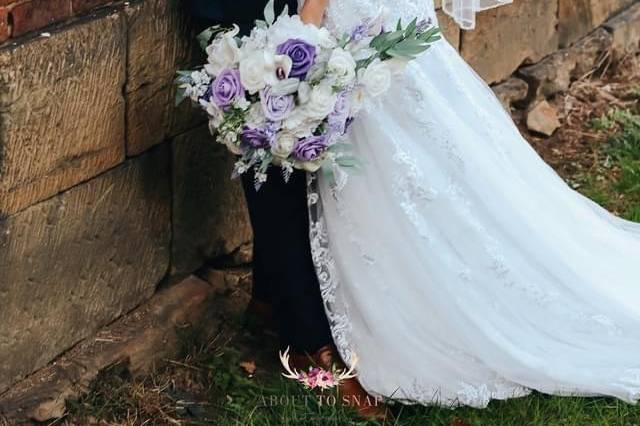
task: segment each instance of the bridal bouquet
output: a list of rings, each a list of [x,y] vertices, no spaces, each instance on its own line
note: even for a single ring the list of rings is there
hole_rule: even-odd
[[[256,189],[267,180],[267,168],[273,164],[281,167],[286,181],[295,168],[313,172],[321,168],[333,179],[340,167],[351,167],[357,164],[343,138],[347,130],[366,100],[380,97],[388,90],[393,74],[440,38],[440,31],[428,21],[413,21],[404,27],[400,21],[393,31],[383,29],[384,14],[353,29],[351,33],[336,38],[326,29],[303,23],[297,15],[289,16],[286,10],[276,19],[272,0],[265,9],[265,21],[257,21],[250,35],[239,38],[237,26],[230,30],[212,27],[199,36],[208,56],[207,63],[199,70],[178,72],[178,103],[187,97],[207,112],[211,133],[233,153],[239,156],[234,171],[235,176],[254,168]]]

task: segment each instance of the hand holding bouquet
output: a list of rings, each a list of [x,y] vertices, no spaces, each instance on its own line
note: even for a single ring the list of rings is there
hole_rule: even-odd
[[[265,21],[258,21],[249,36],[238,38],[238,26],[226,31],[214,26],[199,36],[208,56],[207,63],[199,70],[178,72],[178,103],[187,97],[207,112],[211,133],[233,153],[240,156],[235,166],[234,174],[238,175],[254,168],[257,189],[267,180],[267,168],[272,165],[281,166],[286,181],[295,168],[313,172],[322,168],[332,179],[339,167],[353,167],[357,162],[350,154],[344,136],[366,100],[382,96],[390,86],[392,74],[439,39],[439,29],[427,21],[414,20],[404,28],[399,21],[394,31],[383,30],[383,13],[375,20],[363,23],[338,39],[326,29],[303,23],[297,15],[289,16],[286,11],[276,20],[272,0],[265,9]]]

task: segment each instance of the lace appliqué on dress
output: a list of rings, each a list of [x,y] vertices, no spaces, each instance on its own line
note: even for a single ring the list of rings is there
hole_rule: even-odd
[[[330,250],[327,231],[322,211],[322,201],[318,189],[317,175],[307,173],[307,191],[310,231],[311,254],[316,270],[325,309],[336,347],[345,363],[350,367],[355,354],[351,344],[350,333],[351,329],[346,307],[342,304],[336,302],[336,293],[339,283],[339,279],[335,261]]]

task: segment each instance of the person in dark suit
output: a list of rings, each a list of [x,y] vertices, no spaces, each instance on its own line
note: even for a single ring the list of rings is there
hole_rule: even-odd
[[[242,175],[242,181],[254,235],[252,307],[259,312],[264,312],[271,305],[283,347],[291,346],[293,352],[313,354],[323,347],[332,343],[332,336],[322,301],[318,282],[310,251],[308,210],[306,196],[306,173],[297,169],[286,183],[278,167],[271,167],[268,171],[268,180],[257,192],[254,186],[254,176],[251,171]],[[256,19],[262,18],[266,0],[189,0],[188,7],[198,30],[217,24],[225,25],[238,24],[242,34],[248,34]],[[297,10],[297,0],[280,0],[275,3],[276,13],[280,13],[286,4],[292,14]]]
[[[242,181],[254,235],[252,307],[258,312],[265,312],[267,306],[272,306],[283,348],[288,346],[292,348],[291,362],[295,368],[306,371],[311,364],[330,370],[335,364],[340,368],[346,368],[335,347],[321,297],[319,285],[310,249],[308,209],[306,195],[306,173],[295,169],[289,181],[285,182],[278,167],[272,167],[267,172],[269,178],[259,191],[255,191],[253,171],[242,174]],[[189,9],[199,30],[216,24],[229,25],[236,23],[240,28],[240,35],[248,34],[255,20],[262,17],[266,0],[188,0]],[[355,377],[342,382],[339,386],[341,401],[355,408],[360,415],[367,418],[387,419],[390,415],[388,409],[365,391]],[[320,26],[328,0],[307,0],[300,14],[302,21]],[[287,4],[290,13],[295,13],[298,0],[276,0],[275,7],[278,15]]]

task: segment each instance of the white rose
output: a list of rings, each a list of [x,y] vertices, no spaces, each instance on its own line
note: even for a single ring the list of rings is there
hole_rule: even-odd
[[[309,118],[303,108],[297,108],[283,121],[283,128],[287,130],[291,133],[300,138],[310,136],[323,119],[315,120]]]
[[[254,94],[263,89],[266,85],[264,76],[265,70],[265,61],[264,52],[259,51],[247,56],[240,61],[239,68],[241,82],[243,86],[250,94]]]
[[[359,71],[359,81],[364,87],[368,95],[372,97],[377,97],[385,93],[389,89],[391,82],[391,73],[388,67],[383,62],[376,60],[365,69]]]
[[[286,132],[280,132],[277,137],[275,143],[272,145],[271,150],[272,154],[278,157],[286,159],[291,153],[296,143],[297,139],[292,133]]]
[[[239,61],[240,53],[235,37],[238,31],[237,26],[234,26],[234,30],[226,33],[213,41],[214,42],[205,49],[208,56],[208,62],[205,66],[205,70],[211,75],[216,76],[224,69],[233,66]]]
[[[308,117],[312,119],[322,120],[328,116],[333,110],[338,96],[333,92],[333,88],[327,84],[321,84],[314,87],[310,93],[309,100],[305,106],[305,112]]]
[[[353,81],[355,77],[356,62],[350,53],[341,48],[335,48],[333,51],[327,63],[327,68],[328,72],[334,75],[338,84],[343,85],[347,85]]]

